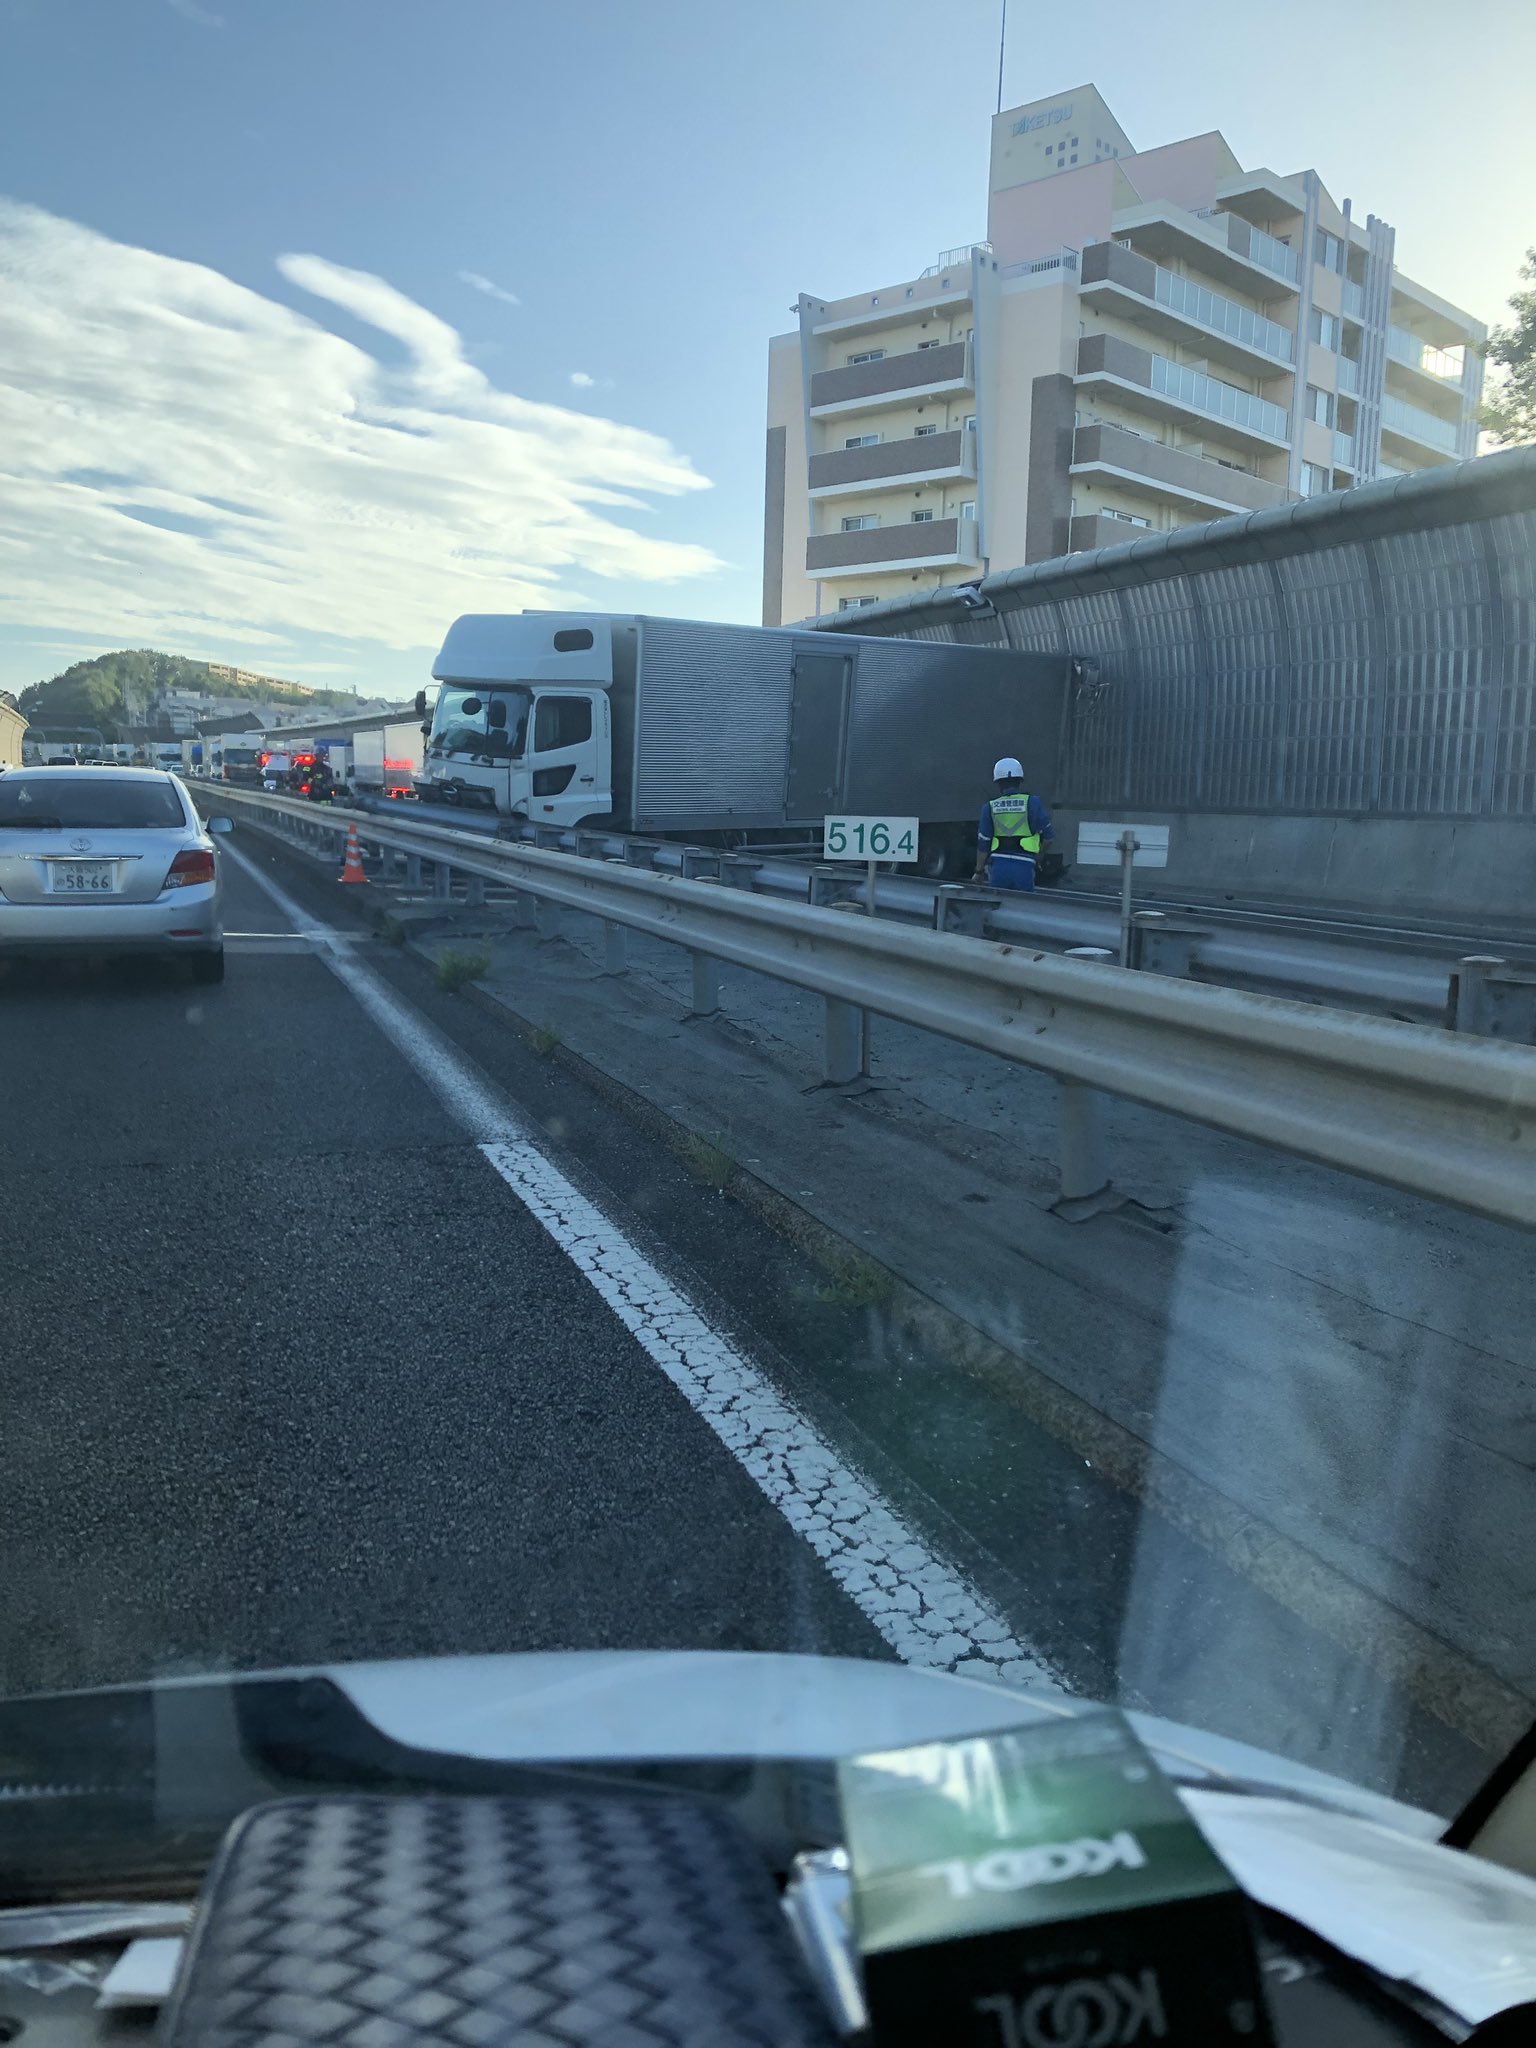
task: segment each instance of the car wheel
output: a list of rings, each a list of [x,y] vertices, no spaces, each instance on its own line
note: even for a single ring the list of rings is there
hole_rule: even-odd
[[[195,954],[191,958],[192,977],[195,983],[206,985],[222,983],[225,977],[225,959],[223,947],[221,945],[217,950]]]

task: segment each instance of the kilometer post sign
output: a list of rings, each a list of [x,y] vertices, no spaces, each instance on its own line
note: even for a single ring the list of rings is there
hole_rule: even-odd
[[[905,864],[917,861],[919,822],[917,817],[861,815],[829,815],[824,818],[823,860],[864,862],[867,866],[867,910],[872,917],[875,913],[875,875],[879,862]]]
[[[913,862],[917,857],[919,820],[915,817],[855,816],[825,816],[824,823],[824,860],[838,860]]]

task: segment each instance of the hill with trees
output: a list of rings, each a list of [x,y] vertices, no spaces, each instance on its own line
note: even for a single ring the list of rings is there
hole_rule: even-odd
[[[273,680],[239,681],[231,677],[210,675],[208,663],[149,650],[122,650],[75,663],[59,674],[22,690],[18,707],[33,724],[48,727],[94,727],[110,740],[121,726],[143,723],[149,706],[165,691],[183,689],[223,699],[289,703],[298,708],[324,709],[357,703],[353,693]]]

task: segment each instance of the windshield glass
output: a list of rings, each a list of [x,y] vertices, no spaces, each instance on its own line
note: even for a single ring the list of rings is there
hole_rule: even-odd
[[[0,0],[0,1697],[357,1662],[616,1653],[806,1657],[740,1690],[797,1729],[864,1678],[1125,1708],[1286,1763],[1448,1816],[1536,1721],[1536,273],[1536,6],[1483,8],[1484,34],[1423,7],[1039,9],[912,0],[386,5],[374,0]]]
[[[431,746],[442,751],[517,756],[524,752],[530,696],[527,690],[505,687],[443,685],[440,689],[432,726]]]
[[[141,780],[104,771],[76,776],[54,774],[42,778],[13,774],[0,778],[0,825],[24,826],[37,819],[64,827],[161,828],[186,824],[182,801],[170,780]]]

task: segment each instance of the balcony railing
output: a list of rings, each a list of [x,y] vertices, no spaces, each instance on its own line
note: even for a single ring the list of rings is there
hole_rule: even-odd
[[[1354,437],[1340,430],[1335,430],[1333,437],[1333,458],[1335,466],[1353,470],[1356,466],[1355,442]]]
[[[903,521],[875,528],[810,536],[807,541],[806,569],[814,577],[854,572],[875,573],[904,569],[912,565],[942,565],[979,562],[977,521],[965,517],[917,521]]]
[[[1155,353],[1151,357],[1151,388],[1209,415],[1280,441],[1287,437],[1289,421],[1282,407]]]
[[[1154,291],[1157,302],[1199,324],[1209,327],[1277,360],[1289,363],[1294,360],[1294,338],[1290,330],[1247,307],[1156,265]]]
[[[1364,314],[1364,289],[1362,284],[1346,279],[1342,288],[1342,306],[1344,313],[1358,321],[1363,320]]]
[[[1388,331],[1387,355],[1391,360],[1449,386],[1462,384],[1465,364],[1463,352],[1444,350],[1434,347],[1409,331],[1393,326]]]
[[[811,378],[811,410],[855,408],[938,386],[971,388],[973,375],[970,343],[961,341],[884,356],[871,361],[815,372]]]
[[[976,473],[976,436],[972,429],[956,429],[924,436],[907,435],[868,446],[815,453],[809,458],[809,491],[835,491],[862,485],[875,486],[901,484],[916,476],[974,477]]]
[[[1381,417],[1383,428],[1406,436],[1449,456],[1454,456],[1458,452],[1459,433],[1456,425],[1388,393],[1383,399]]]
[[[1358,397],[1359,387],[1359,365],[1356,360],[1341,354],[1337,359],[1337,378],[1338,390],[1345,395]]]
[[[1124,428],[1099,422],[1077,428],[1072,447],[1072,469],[1081,474],[1114,472],[1118,480],[1136,484],[1149,496],[1181,506],[1195,505],[1204,517],[1224,508],[1258,510],[1286,502],[1289,494],[1284,486],[1202,456],[1147,439]]]
[[[1198,209],[1196,217],[1209,221],[1223,235],[1232,250],[1294,284],[1300,280],[1300,262],[1297,252],[1287,244],[1255,227],[1244,218],[1220,208]]]

